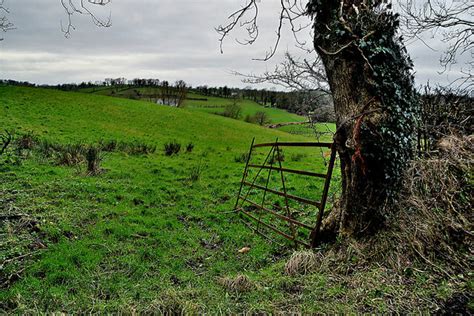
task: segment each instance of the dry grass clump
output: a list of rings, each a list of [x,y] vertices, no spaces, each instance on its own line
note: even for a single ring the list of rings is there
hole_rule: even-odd
[[[426,157],[413,160],[407,170],[403,180],[403,190],[386,221],[385,229],[372,236],[357,239],[343,238],[321,252],[317,268],[320,273],[328,275],[339,283],[347,284],[349,288],[360,290],[348,292],[349,299],[355,302],[366,302],[368,307],[373,305],[368,299],[372,299],[371,295],[384,300],[388,309],[395,311],[410,311],[415,307],[421,310],[440,311],[466,310],[468,301],[473,299],[468,286],[473,264],[471,251],[474,247],[474,213],[472,209],[473,186],[474,136],[450,136],[438,141],[437,151]],[[427,300],[426,291],[437,291],[440,284],[445,284],[446,297],[434,295]],[[379,284],[385,284],[389,295],[372,292]],[[427,278],[424,283],[419,283],[418,276]],[[359,310],[363,312],[371,312],[370,308]]]
[[[234,278],[230,278],[228,277],[222,278],[218,281],[220,285],[224,287],[228,292],[233,292],[242,293],[247,292],[252,290],[255,286],[253,283],[247,276],[243,275],[239,275]]]
[[[459,275],[468,275],[472,263],[469,250],[474,248],[474,235],[473,231],[474,215],[472,211],[473,184],[474,136],[449,136],[438,141],[437,151],[426,157],[413,160],[407,170],[403,180],[403,190],[396,203],[392,205],[393,209],[386,221],[386,229],[374,235],[356,240],[347,240],[326,252],[321,264],[320,270],[330,270],[344,273],[376,263],[397,271],[403,271],[418,263],[429,269],[453,280]]]
[[[288,262],[286,263],[285,268],[285,274],[290,276],[299,275],[303,275],[312,272],[316,270],[319,264],[318,256],[312,251],[295,251],[292,255]]]
[[[399,241],[406,244],[426,261],[440,259],[453,265],[463,270],[469,267],[468,254],[473,245],[473,226],[474,214],[472,210],[473,185],[474,137],[470,136],[459,137],[451,135],[442,139],[438,142],[439,153],[427,158],[413,161],[404,180],[404,191],[401,211],[399,215],[398,226],[400,230],[398,237]]]
[[[86,149],[85,145],[79,144],[70,144],[62,146],[56,146],[58,151],[56,152],[57,158],[57,164],[67,166],[75,166],[81,164],[84,160],[84,156]]]
[[[29,133],[18,135],[20,136],[16,139],[16,143],[18,150],[30,150],[34,148],[38,142],[38,137],[32,132],[27,132]]]

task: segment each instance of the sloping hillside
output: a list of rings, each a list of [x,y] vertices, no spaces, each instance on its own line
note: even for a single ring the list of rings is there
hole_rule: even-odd
[[[61,144],[92,144],[100,141],[139,142],[158,146],[155,153],[137,155],[123,152],[105,153],[101,167],[106,171],[98,176],[87,176],[82,168],[61,166],[57,160],[43,157],[35,150],[24,152],[19,163],[2,164],[0,178],[1,213],[17,212],[22,214],[20,220],[14,219],[0,231],[9,241],[0,247],[0,256],[9,262],[1,273],[0,310],[24,312],[47,311],[83,311],[91,307],[95,311],[127,310],[132,306],[140,306],[140,310],[160,310],[164,308],[196,310],[203,306],[212,311],[224,310],[238,312],[255,305],[270,311],[275,295],[279,296],[280,290],[271,290],[266,297],[251,295],[248,302],[236,304],[239,299],[227,293],[217,279],[267,266],[286,252],[276,244],[270,244],[250,231],[235,214],[231,214],[243,169],[242,155],[247,151],[252,138],[257,136],[257,141],[290,140],[311,140],[239,121],[197,111],[160,106],[151,103],[79,93],[71,93],[32,88],[0,87],[0,128],[21,133],[32,132],[38,139]],[[320,153],[297,156],[285,151],[287,162],[321,172],[324,168]],[[313,195],[321,184],[288,179],[288,187]],[[165,156],[162,145],[173,140],[179,142],[183,149],[179,155]],[[251,253],[244,255],[236,251],[245,246],[251,246]],[[189,143],[195,144],[192,152],[185,152],[184,147]],[[263,152],[256,156],[262,158],[267,154]],[[314,209],[309,216],[315,217]]]
[[[70,93],[30,88],[6,87],[0,87],[1,117],[3,127],[8,129],[20,127],[24,130],[31,130],[50,138],[57,137],[64,140],[82,140],[86,141],[117,137],[127,139],[138,138],[159,143],[175,138],[184,141],[188,140],[209,145],[214,145],[225,148],[229,144],[239,147],[248,145],[253,136],[259,136],[263,140],[273,139],[277,137],[291,137],[284,133],[265,130],[257,126],[218,116],[212,116],[190,110],[173,108],[137,101],[78,93]]]
[[[245,99],[240,99],[236,102],[241,106],[242,110],[240,120],[244,120],[247,115],[254,115],[258,112],[265,112],[272,123],[297,122],[307,121],[306,118],[286,111],[281,109],[275,108],[265,107],[251,100]],[[226,106],[235,102],[231,99],[212,96],[205,96],[191,91],[187,96],[188,99],[184,102],[184,106],[190,109],[214,114],[219,113],[223,113]],[[152,101],[145,96],[156,96],[160,93],[159,88],[148,87],[144,88],[124,87],[125,88],[103,87],[98,87],[96,88],[85,88],[80,90],[80,92],[107,96],[111,96],[125,98],[140,98],[144,101]],[[140,93],[140,97],[136,95],[136,91]]]

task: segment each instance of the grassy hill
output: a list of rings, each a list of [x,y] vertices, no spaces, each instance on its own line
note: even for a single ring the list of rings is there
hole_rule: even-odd
[[[356,243],[344,250],[348,257],[332,256],[333,248],[319,250],[310,262],[302,255],[304,265],[315,264],[318,268],[291,275],[286,265],[293,251],[289,242],[268,233],[278,242],[270,242],[249,230],[238,215],[232,212],[244,165],[243,159],[253,136],[259,141],[306,141],[314,139],[265,128],[188,108],[180,109],[144,102],[83,93],[69,93],[43,89],[0,86],[0,127],[26,136],[17,140],[23,147],[0,157],[0,313],[32,314],[57,312],[78,313],[211,313],[296,313],[311,314],[388,313],[421,313],[434,310],[452,298],[464,299],[458,292],[467,276],[439,281],[426,266],[397,271],[383,265],[366,262]],[[102,153],[101,174],[93,176],[87,174],[83,163],[71,164],[72,152],[65,151],[63,156],[47,154],[52,147],[60,152],[69,145],[96,146],[100,144],[128,144]],[[324,153],[308,149],[295,151],[284,149],[284,167],[325,172]],[[318,199],[322,183],[304,178],[287,176],[285,185],[290,193]],[[184,148],[178,155],[167,156],[162,148],[173,139]],[[294,213],[297,218],[308,223],[314,222],[315,210],[306,208]],[[271,174],[269,187],[281,190],[281,180],[278,174]],[[156,146],[156,151],[125,150],[134,146]],[[261,163],[267,152],[259,150],[254,158]],[[183,150],[190,142],[195,146],[189,153]],[[333,192],[339,187],[336,174],[332,188]],[[248,254],[238,252],[244,247],[250,247]],[[252,192],[252,199],[258,201],[261,196]],[[464,290],[472,292],[472,284]],[[282,205],[278,198],[273,203]],[[337,254],[338,241],[334,247]]]
[[[141,309],[185,308],[191,311],[203,307],[211,311],[242,311],[252,306],[271,311],[275,300],[285,300],[279,289],[261,289],[250,294],[245,302],[235,295],[228,295],[217,279],[272,266],[275,259],[288,251],[253,234],[232,211],[243,168],[242,154],[246,152],[253,136],[259,142],[276,140],[311,140],[235,120],[188,109],[178,109],[144,102],[79,93],[70,93],[32,88],[0,87],[0,127],[25,133],[32,131],[39,139],[62,144],[92,144],[101,141],[136,142],[157,145],[157,152],[145,155],[133,155],[121,152],[106,153],[103,163],[105,173],[95,177],[86,176],[83,169],[62,166],[33,152],[27,153],[21,163],[3,165],[0,175],[0,197],[5,203],[0,209],[3,213],[17,209],[34,228],[22,228],[14,221],[1,229],[8,242],[0,248],[0,258],[13,261],[3,271],[2,278],[8,285],[0,290],[0,309],[22,312],[44,310],[84,311],[90,308],[95,311],[125,311],[135,306]],[[289,166],[325,171],[320,154],[285,152]],[[288,179],[288,189],[313,196],[315,191],[320,191],[321,183],[303,181]],[[163,145],[173,139],[184,145],[194,143],[194,151],[169,157],[162,152]],[[20,279],[10,284],[9,277],[23,268]],[[245,245],[253,249],[246,256],[236,252]],[[317,306],[309,302],[308,310],[318,310]],[[261,160],[266,153],[261,151],[256,157]],[[192,180],[197,171],[199,179]],[[15,263],[19,255],[22,259]]]

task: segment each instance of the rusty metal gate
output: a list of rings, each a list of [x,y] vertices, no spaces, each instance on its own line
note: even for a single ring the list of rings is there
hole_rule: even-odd
[[[272,239],[263,233],[262,228],[276,233],[293,242],[295,246],[302,245],[309,248],[314,248],[318,243],[318,237],[329,192],[330,184],[336,156],[336,151],[333,143],[307,142],[279,142],[278,139],[272,143],[255,144],[255,139],[253,139],[246,159],[246,163],[234,210],[250,220],[244,222],[257,233],[267,238]],[[282,151],[283,147],[317,147],[331,151],[326,173],[320,173],[309,171],[284,168],[282,164]],[[285,183],[285,172],[297,175],[324,179],[323,191],[319,201],[287,193],[287,187]],[[293,214],[298,211],[290,208],[289,201],[294,201],[315,208],[315,223],[305,223],[294,218]],[[270,148],[263,164],[257,164],[251,163],[256,148]],[[281,190],[276,190],[268,187],[272,170],[278,172],[281,183]],[[265,206],[267,193],[284,198],[284,206],[275,205]],[[263,195],[261,202],[253,201],[249,197],[252,190],[260,190]],[[265,185],[261,185],[256,183],[263,170],[268,170]],[[274,219],[283,221],[286,231],[276,226]],[[256,169],[256,175],[250,180],[249,169]],[[268,218],[267,222],[262,219],[263,213]],[[301,232],[301,230],[305,230],[306,234]]]

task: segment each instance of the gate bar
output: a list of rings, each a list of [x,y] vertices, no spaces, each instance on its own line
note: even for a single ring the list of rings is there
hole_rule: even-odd
[[[320,208],[321,204],[320,202],[307,199],[296,196],[290,194],[286,194],[286,198],[287,197],[296,201],[312,205],[317,207]],[[246,181],[243,181],[245,185],[259,189],[273,193],[280,196],[285,197],[285,193],[261,186],[256,184],[252,184]]]
[[[309,244],[299,240],[295,239],[294,237],[287,234],[281,231],[277,228],[272,225],[266,223],[260,220],[248,212],[243,209],[244,208],[239,208],[238,210],[246,215],[251,218],[258,222],[264,226],[270,229],[284,237],[290,240],[292,240],[296,242],[306,246],[306,247],[310,247],[310,245]]]
[[[264,147],[272,147],[276,146],[283,147],[322,147],[331,148],[332,144],[332,143],[309,142],[308,142],[279,142],[275,143],[265,143],[257,144],[253,145],[253,148]]]
[[[278,217],[283,220],[294,223],[295,224],[301,227],[311,230],[313,230],[314,227],[312,227],[306,224],[293,219],[286,216],[280,214],[272,210],[265,207],[259,205],[253,201],[247,198],[241,197],[241,199],[248,202],[252,205],[260,209],[270,213]]]
[[[297,170],[285,168],[281,168],[268,166],[261,165],[249,164],[248,167],[256,168],[269,169],[279,171],[287,172],[301,175],[305,175],[309,176],[318,177],[326,179],[328,175],[324,174],[316,173],[307,171]]]
[[[285,199],[286,213],[287,217],[291,218],[291,215],[289,207],[288,198],[288,194],[286,189],[285,180],[284,174],[282,170],[281,158],[280,154],[281,154],[280,148],[278,145],[278,140],[275,142],[277,143],[276,147],[277,151],[277,160],[278,160],[281,177],[283,189],[283,191]],[[298,245],[296,239],[297,241],[297,232],[292,222],[289,222],[290,229],[293,235],[293,238],[295,242],[295,247],[299,246]]]
[[[273,151],[271,160],[270,161],[270,167],[272,167],[274,162],[275,154],[275,149],[274,147],[270,150]],[[269,169],[265,187],[268,188],[269,181],[271,176],[272,169]],[[263,208],[265,204],[265,200],[267,191],[264,191],[263,194],[262,202],[261,207]],[[257,231],[259,228],[259,224],[257,224]],[[278,142],[278,138],[276,138],[276,142]],[[260,214],[259,220],[261,220],[261,216]],[[261,168],[260,171],[262,170]],[[265,166],[265,163],[264,164]]]

